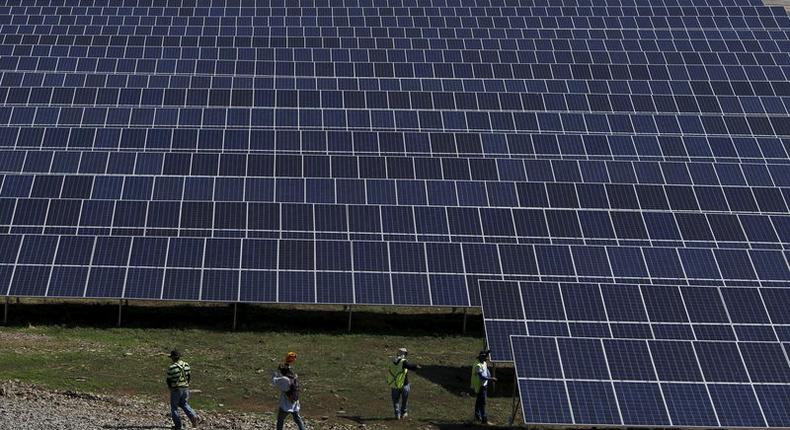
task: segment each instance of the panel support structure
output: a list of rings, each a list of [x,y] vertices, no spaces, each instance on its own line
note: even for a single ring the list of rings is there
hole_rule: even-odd
[[[467,309],[465,306],[463,309],[463,314],[462,331],[462,335],[464,335],[466,334],[467,324]]]
[[[234,332],[237,328],[237,321],[238,309],[238,305],[237,303],[233,303],[233,310],[232,329]]]
[[[3,323],[3,325],[7,325],[8,321],[9,306],[10,302],[10,297],[6,296],[4,302]]]
[[[514,381],[512,393],[512,399],[511,414],[508,422],[508,426],[513,426],[513,424],[520,408],[521,404],[518,393],[519,393],[518,388],[518,378],[514,373]]]
[[[347,330],[350,334],[352,327],[352,317],[353,313],[352,306],[349,305],[345,307],[348,313],[347,328]]]
[[[121,327],[122,323],[122,314],[123,310],[124,302],[122,299],[118,304],[117,324],[117,327]]]
[[[491,377],[496,379],[496,365],[495,361],[490,363],[491,367],[490,369],[491,373]],[[491,390],[492,394],[496,389],[496,381],[489,381],[489,383],[492,389]]]

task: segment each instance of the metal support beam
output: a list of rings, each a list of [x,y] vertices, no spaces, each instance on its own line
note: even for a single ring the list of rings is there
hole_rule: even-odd
[[[464,335],[466,334],[467,324],[467,309],[465,306],[463,309],[463,318],[462,331],[462,335]]]
[[[353,313],[352,306],[348,305],[350,306],[347,306],[348,316],[347,330],[350,334],[352,327],[352,315]]]
[[[496,364],[495,362],[491,362],[491,374],[492,378],[496,378]],[[489,383],[492,389],[491,388],[491,393],[494,393],[496,390],[496,381],[489,381]]]
[[[122,314],[124,303],[123,299],[122,301],[121,299],[118,304],[117,326],[117,327],[121,327],[122,323]]]
[[[5,299],[4,304],[3,321],[3,325],[7,325],[8,321],[8,313],[9,309],[10,297],[6,296]]]
[[[514,382],[513,386],[512,397],[511,414],[508,422],[508,426],[513,426],[515,418],[518,413],[520,409],[521,403],[518,394],[518,379],[514,374]]]
[[[234,332],[237,328],[237,319],[238,309],[238,305],[237,303],[233,303],[233,313],[232,330],[234,330]]]

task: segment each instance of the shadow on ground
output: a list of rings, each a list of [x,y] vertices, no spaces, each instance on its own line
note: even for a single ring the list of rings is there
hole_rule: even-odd
[[[168,426],[138,426],[130,425],[132,426],[120,425],[115,426],[113,425],[105,425],[101,428],[105,429],[124,430],[133,430],[156,429],[172,429]]]
[[[348,330],[349,313],[336,305],[309,306],[263,305],[239,304],[237,310],[237,331],[273,331],[284,330],[303,333],[328,332],[344,333]],[[352,333],[377,334],[409,333],[416,336],[461,335],[464,317],[460,310],[454,312],[449,309],[355,307],[351,317]],[[139,303],[131,302],[122,308],[122,326],[129,328],[194,328],[224,331],[232,330],[233,316],[233,305],[213,304]],[[20,303],[13,302],[9,305],[8,326],[51,325],[102,327],[113,327],[117,325],[119,305],[115,303],[60,302],[56,303],[29,301],[25,300]],[[469,313],[466,323],[466,335],[483,338],[483,324],[479,312]]]
[[[354,415],[338,415],[338,419],[339,418],[345,419],[351,421],[360,425],[366,425],[374,423],[385,423],[391,424],[396,423],[397,420],[393,417],[382,417],[374,416],[366,417]]]
[[[458,422],[452,423],[438,422],[431,420],[412,420],[408,419],[403,421],[398,421],[393,417],[372,417],[350,416],[337,416],[350,421],[362,426],[381,424],[385,424],[389,427],[397,428],[401,427],[406,428],[412,428],[431,426],[440,430],[453,430],[500,429],[515,428],[519,423],[512,427],[504,425],[483,425],[470,422]]]
[[[439,430],[459,430],[482,429],[502,429],[517,428],[519,423],[517,421],[513,427],[505,425],[502,426],[498,425],[483,425],[468,423],[443,423],[431,422],[427,423],[432,425]]]
[[[471,360],[469,367],[459,367],[436,365],[423,365],[421,370],[416,371],[420,376],[442,387],[446,390],[460,397],[470,396]],[[512,397],[514,385],[515,373],[513,367],[500,367],[495,370],[498,381],[493,385],[489,391],[489,397]]]

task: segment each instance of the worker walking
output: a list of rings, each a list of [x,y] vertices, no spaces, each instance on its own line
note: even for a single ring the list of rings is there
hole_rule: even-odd
[[[488,363],[490,359],[490,350],[484,350],[479,353],[476,362],[472,365],[471,386],[476,395],[474,414],[475,421],[479,421],[483,424],[489,424],[486,409],[487,392],[489,381],[496,381],[497,379],[492,377],[488,368]]]
[[[407,348],[400,348],[395,356],[390,363],[387,376],[387,383],[391,389],[391,396],[396,418],[399,420],[408,417],[408,400],[410,392],[410,385],[407,371],[421,369],[421,365],[413,365],[407,362],[406,357],[408,353]]]
[[[289,352],[286,356],[284,363],[278,367],[278,371],[273,374],[272,380],[272,384],[280,390],[280,396],[276,426],[277,430],[282,430],[284,425],[284,421],[287,415],[291,414],[299,430],[306,430],[303,421],[299,413],[300,409],[300,389],[298,377],[292,367],[296,360],[297,354],[293,352]]]
[[[189,386],[191,378],[191,372],[190,365],[181,359],[181,353],[175,349],[171,351],[169,356],[173,363],[168,368],[166,380],[167,385],[170,390],[170,402],[171,416],[174,423],[173,429],[178,430],[182,429],[182,423],[178,409],[181,408],[189,419],[193,427],[197,427],[200,421],[198,416],[188,403],[189,395]]]

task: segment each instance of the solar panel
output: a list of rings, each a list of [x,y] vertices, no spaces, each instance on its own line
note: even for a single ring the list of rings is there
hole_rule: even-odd
[[[705,426],[710,427],[784,427],[788,425],[788,415],[776,408],[783,404],[790,370],[783,344],[777,341],[750,342],[738,341],[579,338],[539,336],[511,336],[511,340],[526,423],[629,426],[640,425],[657,425],[669,427]]]
[[[0,1],[0,294],[16,296],[451,306],[480,306],[479,279],[609,284],[751,288],[774,295],[790,281],[787,248],[790,241],[790,84],[790,19],[784,11],[755,0],[562,0],[498,1],[318,0],[292,4],[277,0],[178,2],[170,0],[91,0]],[[591,294],[580,287],[558,308],[590,319],[563,325],[551,318],[531,321],[530,301],[514,307],[516,295],[486,296],[482,302],[489,338],[509,354],[508,334],[595,335],[610,333]],[[640,339],[646,329],[681,336],[689,330],[715,337],[725,330],[715,325],[653,327],[640,321],[615,328]],[[679,319],[661,303],[679,299],[670,289],[659,288],[641,298],[649,312]],[[721,319],[721,308],[706,308],[711,290],[682,297],[699,318]],[[764,329],[737,324],[738,335],[762,338]],[[592,393],[598,387],[581,384],[579,393]]]
[[[508,338],[512,335],[588,337],[635,339],[767,342],[787,342],[788,322],[781,307],[786,300],[787,290],[786,285],[778,284],[772,287],[764,287],[744,282],[741,286],[688,285],[678,284],[674,285],[623,283],[504,281],[491,281],[481,280],[479,289],[488,343],[495,361],[513,361]]]

